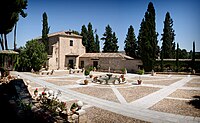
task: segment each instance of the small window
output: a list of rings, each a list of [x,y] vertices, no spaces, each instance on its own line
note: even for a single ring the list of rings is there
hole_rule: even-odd
[[[73,46],[73,40],[70,40],[70,46]]]

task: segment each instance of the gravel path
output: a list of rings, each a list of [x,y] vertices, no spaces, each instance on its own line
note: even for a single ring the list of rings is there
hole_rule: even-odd
[[[192,96],[200,96],[200,91],[198,90],[187,90],[179,89],[177,90],[168,96],[170,97],[183,98],[190,99],[195,98]]]
[[[86,110],[86,114],[88,118],[88,122],[86,123],[148,123],[148,122],[140,120],[125,116],[118,114],[105,110],[95,107],[92,107],[85,109]]]
[[[150,87],[146,87],[140,86],[138,87],[122,88],[118,88],[119,91],[126,100],[128,103],[143,97],[160,89],[161,88]]]
[[[149,84],[162,85],[166,85],[167,86],[172,84],[182,79],[169,79],[167,80],[163,80],[155,81],[153,80],[149,81],[145,81],[144,79],[143,83],[145,84]]]
[[[196,107],[195,109],[195,101],[188,101],[180,100],[168,99],[164,99],[162,100],[153,106],[148,109],[159,111],[161,112],[165,112],[170,113],[183,115],[188,116],[200,117],[200,107],[198,108]],[[198,106],[200,102],[198,101],[200,100],[196,101],[196,106]],[[190,104],[188,103],[194,103],[194,105]]]
[[[47,80],[45,81],[59,86],[70,85],[78,84],[75,82],[77,81],[70,81],[66,80],[64,81],[60,81],[56,80],[58,81],[52,80]]]
[[[103,88],[89,87],[86,87],[82,88],[76,88],[70,89],[81,93],[82,93],[92,96],[99,98],[104,99],[111,101],[113,101],[119,103],[118,99],[117,98],[112,90],[113,89],[107,88]]]

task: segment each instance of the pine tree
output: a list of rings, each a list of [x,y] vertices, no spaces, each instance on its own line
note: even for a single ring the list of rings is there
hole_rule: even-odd
[[[83,36],[82,39],[82,43],[84,47],[85,45],[86,48],[87,49],[87,32],[88,33],[87,29],[85,25],[83,25],[81,31],[81,36]],[[86,49],[86,52],[88,51]]]
[[[116,34],[117,33],[113,32],[112,39],[112,52],[118,52],[118,50],[119,46],[117,45],[118,41],[118,37],[117,39]]]
[[[113,52],[112,49],[112,44],[113,46],[112,41],[112,36],[113,38],[112,29],[108,24],[105,29],[105,33],[104,33],[102,38],[100,39],[105,41],[104,42],[103,52]]]
[[[45,46],[45,50],[49,55],[48,50],[49,48],[48,35],[50,28],[49,26],[48,28],[48,24],[47,15],[45,11],[43,14],[43,23],[42,36],[42,42],[43,42]]]
[[[134,58],[136,58],[136,49],[137,47],[135,35],[133,26],[131,24],[128,30],[128,33],[127,33],[125,41],[124,40],[125,45],[124,49],[126,53],[126,55],[130,56]]]
[[[88,31],[87,38],[88,38],[87,42],[88,40],[87,44],[88,48],[88,52],[86,49],[87,52],[91,53],[95,51],[95,48],[94,35],[92,27],[92,25],[90,22],[88,25]]]
[[[164,42],[162,42],[163,58],[167,58],[170,59],[174,57],[173,54],[174,56],[173,52],[174,54],[173,44],[175,35],[174,30],[172,27],[173,27],[173,21],[170,16],[170,14],[171,13],[167,12],[165,17],[164,26],[163,32],[161,40]]]

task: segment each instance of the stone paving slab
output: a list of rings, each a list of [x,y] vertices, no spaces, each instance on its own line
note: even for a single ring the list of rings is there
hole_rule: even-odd
[[[42,85],[55,90],[61,90],[63,94],[70,98],[73,98],[81,100],[84,102],[85,102],[90,105],[91,105],[107,110],[126,116],[132,117],[138,119],[145,120],[143,121],[158,122],[160,123],[165,122],[171,122],[171,123],[178,120],[178,122],[181,122],[185,116],[172,114],[168,113],[159,112],[147,109],[147,108],[140,107],[137,103],[133,104],[121,104],[113,102],[106,100],[101,99],[91,96],[80,93],[67,89],[64,87],[59,87],[53,84],[45,82],[44,80],[41,80],[35,77],[21,73],[19,73],[15,72],[15,75],[19,74],[25,78],[35,82],[38,84]],[[152,99],[156,102],[152,103],[154,104],[159,100],[168,95],[170,90],[170,94],[178,88],[181,88],[183,85],[183,83],[187,83],[188,80],[190,80],[186,78],[181,81],[182,82],[179,81],[171,85],[170,84],[171,88],[168,86],[169,87],[164,87],[162,91],[159,93],[157,93],[159,99]],[[193,123],[198,122],[198,118],[196,121],[194,117],[187,116],[188,123],[189,122]],[[169,121],[164,119],[166,119],[166,118],[170,119]],[[161,97],[160,95],[161,92]],[[166,94],[163,93],[168,93]],[[148,111],[149,113],[146,112]]]

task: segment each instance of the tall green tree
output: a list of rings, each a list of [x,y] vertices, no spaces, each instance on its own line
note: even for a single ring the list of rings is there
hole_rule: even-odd
[[[41,43],[36,40],[31,40],[26,43],[25,47],[20,48],[19,61],[19,69],[27,71],[29,71],[33,68],[35,71],[39,71],[42,67],[42,65],[46,62],[47,58],[47,53],[45,51],[45,47],[43,43],[41,41]]]
[[[128,33],[127,33],[125,41],[124,40],[125,45],[124,49],[126,53],[126,55],[130,56],[134,58],[136,58],[136,49],[137,51],[136,47],[137,49],[137,44],[135,43],[137,43],[135,35],[133,26],[131,24],[128,30]]]
[[[117,39],[116,34],[117,33],[113,32],[112,37],[112,45],[113,43],[112,48],[112,52],[118,52],[118,50],[119,46],[117,45],[118,41],[118,37]]]
[[[163,51],[161,51],[161,72],[163,72],[163,67],[164,69],[163,62]]]
[[[42,36],[42,42],[44,43],[45,47],[45,51],[49,54],[48,50],[49,48],[48,34],[50,29],[50,27],[48,25],[48,18],[46,12],[44,12],[43,15],[43,23]]]
[[[167,59],[171,59],[175,57],[173,56],[176,55],[172,53],[174,53],[173,45],[175,37],[175,35],[173,27],[173,21],[170,16],[170,14],[171,13],[167,12],[165,17],[164,26],[163,32],[161,40],[164,42],[162,42],[163,58]]]
[[[179,69],[179,53],[180,49],[179,48],[179,44],[177,43],[176,56],[176,70],[178,73]]]
[[[112,27],[111,29],[110,25],[107,25],[105,29],[105,33],[104,33],[102,38],[100,39],[104,41],[103,51],[101,52],[111,52],[109,53],[114,52],[118,52],[118,47],[117,42],[118,44],[118,38],[116,36],[115,32],[112,32]]]
[[[92,27],[92,25],[89,21],[88,28],[87,41],[88,51],[86,48],[86,52],[87,52],[91,53],[95,51],[95,46],[94,35]]]
[[[88,33],[87,29],[85,25],[83,25],[81,29],[82,43],[84,47],[85,45],[86,49],[87,49],[87,43],[88,45],[87,40],[88,40],[87,37]],[[86,51],[87,51],[87,50],[86,50]]]
[[[104,33],[102,38],[100,39],[103,40],[104,40],[104,45],[102,53],[103,52],[112,52],[111,48],[112,50],[112,27],[111,29],[110,25],[107,25],[105,29],[105,33]]]
[[[26,8],[28,4],[27,0],[9,0],[2,2],[0,6],[0,14],[2,18],[1,20],[0,18],[0,32],[1,36],[0,39],[0,43],[3,51],[5,48],[6,50],[8,49],[7,34],[11,32],[13,29],[13,28],[19,19],[19,15],[23,16],[21,17],[26,17],[27,14],[23,11],[28,8]]]
[[[95,52],[98,53],[100,52],[100,43],[98,34],[95,34]]]
[[[157,42],[158,44],[157,37],[158,35],[156,31],[155,14],[155,10],[152,2],[151,1],[148,5],[148,8],[146,13],[145,11],[145,16],[141,23],[141,26],[139,31],[138,40],[138,45],[139,56],[140,56],[143,63],[143,64],[145,71],[150,71],[155,68],[154,67],[158,51],[158,47]]]
[[[193,45],[192,58],[192,69],[195,69],[195,41],[193,41]]]

